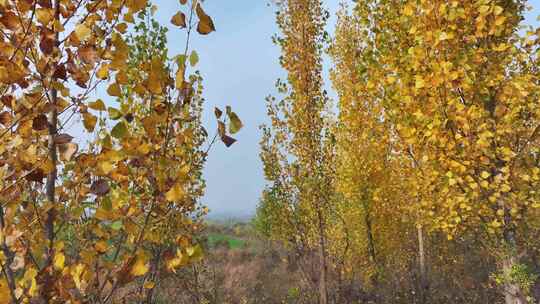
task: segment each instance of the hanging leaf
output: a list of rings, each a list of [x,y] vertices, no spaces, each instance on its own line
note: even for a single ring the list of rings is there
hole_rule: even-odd
[[[199,3],[198,2],[196,9],[196,13],[199,19],[199,24],[198,22],[197,30],[200,34],[205,35],[206,35],[214,31],[215,31],[215,27],[211,17],[206,14]]]
[[[184,70],[180,68],[176,72],[175,85],[177,89],[182,89],[184,82]]]
[[[214,110],[215,117],[218,119],[220,119],[223,113],[219,108],[215,107]]]
[[[121,91],[119,85],[117,83],[113,83],[108,87],[107,92],[110,96],[114,96],[118,97],[121,96]]]
[[[95,250],[100,254],[102,254],[106,252],[108,248],[108,246],[106,242],[102,240],[100,241],[98,241],[94,246]]]
[[[83,114],[83,124],[87,131],[89,132],[93,132],[95,128],[97,121],[97,117],[92,114],[87,112]]]
[[[76,152],[77,154],[78,149],[78,145],[75,143],[66,143],[68,144],[59,145],[58,147],[60,154],[60,158],[64,161],[70,161],[73,157]]]
[[[66,69],[64,64],[58,64],[55,69],[54,73],[53,74],[53,78],[65,80],[67,80],[67,74]]]
[[[227,147],[229,147],[237,141],[237,140],[225,134],[226,135],[221,136],[221,139],[226,146]]]
[[[193,68],[199,61],[199,57],[196,51],[192,51],[192,52],[189,59],[190,60],[190,64]]]
[[[25,178],[26,180],[31,181],[42,183],[44,178],[45,178],[45,173],[42,169],[39,168],[35,169],[26,175]]]
[[[127,135],[128,131],[127,127],[124,121],[120,121],[115,125],[111,131],[111,135],[116,138],[119,139],[121,139]]]
[[[68,134],[64,134],[66,133],[62,134],[58,134],[54,137],[54,141],[56,145],[66,144],[70,142],[74,138]]]
[[[172,202],[179,201],[184,198],[185,194],[186,194],[184,190],[182,185],[178,183],[177,183],[165,194],[166,200]]]
[[[110,225],[110,228],[113,230],[117,230],[115,231],[121,230],[123,226],[122,221],[119,220],[114,222]]]
[[[101,99],[98,99],[94,102],[90,102],[88,105],[91,109],[99,111],[105,111],[106,109],[106,107],[104,103]]]
[[[108,114],[110,119],[115,120],[116,120],[120,119],[123,115],[119,110],[111,107],[110,107],[106,110],[108,110]]]
[[[90,36],[91,32],[91,30],[84,24],[78,24],[75,28],[75,33],[77,37],[80,41],[83,41]]]
[[[174,15],[171,20],[171,23],[182,28],[185,28],[186,26],[186,17],[184,13],[180,11]]]
[[[85,63],[93,65],[97,60],[98,58],[96,50],[93,46],[83,46],[85,47],[81,47],[78,49],[78,53],[82,61]]]
[[[8,111],[5,111],[0,113],[0,124],[5,125],[3,126],[7,127],[11,124],[12,120],[12,116],[11,115]],[[45,116],[45,121],[47,121],[47,119]]]
[[[147,273],[149,269],[148,265],[147,264],[146,257],[142,254],[138,254],[136,261],[133,266],[131,270],[131,274],[135,276],[141,276]]]
[[[229,129],[230,133],[233,134],[237,133],[243,126],[242,122],[241,121],[235,112],[228,112],[228,116],[230,120]]]
[[[98,196],[102,196],[107,194],[110,190],[110,188],[108,182],[104,179],[100,179],[92,183],[90,190],[92,193]]]
[[[48,128],[48,123],[47,116],[43,114],[40,114],[33,119],[32,124],[32,128],[37,131],[39,131],[44,130]]]
[[[219,133],[220,137],[222,137],[226,135],[226,128],[225,124],[221,121],[218,121],[218,135]]]
[[[109,75],[109,66],[108,64],[104,64],[97,70],[96,75],[97,77],[103,80],[107,79]]]

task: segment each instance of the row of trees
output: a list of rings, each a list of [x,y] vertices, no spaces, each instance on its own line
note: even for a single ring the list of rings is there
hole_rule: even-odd
[[[165,274],[202,258],[201,248],[193,236],[201,229],[201,218],[208,211],[197,203],[205,187],[201,171],[211,146],[219,136],[228,147],[236,141],[227,133],[235,133],[243,126],[237,116],[229,107],[225,114],[216,109],[219,128],[209,146],[204,143],[208,135],[201,122],[203,84],[201,75],[194,70],[199,58],[189,45],[195,34],[206,35],[215,30],[211,17],[206,14],[200,1],[179,0],[179,12],[172,17],[171,23],[185,33],[184,52],[173,57],[168,51],[166,29],[152,18],[156,8],[147,0],[8,0],[0,2],[0,231],[0,303],[116,303],[119,294],[125,295],[124,287],[129,286],[141,303],[152,303],[154,290]]]
[[[540,266],[538,262],[540,151],[540,88],[538,64],[539,30],[522,25],[527,2],[518,0],[447,1],[357,1],[352,8],[343,6],[339,13],[334,37],[329,40],[323,29],[327,15],[320,0],[290,0],[280,2],[277,20],[283,35],[275,39],[282,49],[281,63],[289,75],[286,82],[278,82],[278,89],[287,96],[283,100],[267,99],[271,125],[263,127],[262,158],[268,183],[258,210],[257,226],[270,238],[284,242],[297,256],[305,276],[304,291],[306,302],[345,303],[362,300],[383,303],[499,303],[515,304],[534,301]],[[332,84],[338,95],[338,114],[335,118],[329,111],[332,107],[322,88],[321,57],[326,46],[334,64],[331,75]]]

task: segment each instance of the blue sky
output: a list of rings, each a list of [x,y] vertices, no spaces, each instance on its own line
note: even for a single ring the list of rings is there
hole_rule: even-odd
[[[265,96],[275,93],[274,84],[276,79],[285,75],[278,63],[279,49],[272,43],[271,38],[277,31],[274,16],[275,7],[267,0],[207,0],[204,4],[205,11],[213,18],[217,31],[205,37],[196,35],[192,45],[199,54],[200,62],[197,67],[203,75],[205,88],[204,95],[206,99],[204,122],[208,130],[215,130],[214,105],[223,108],[229,104],[244,122],[244,128],[235,136],[239,141],[227,149],[221,144],[216,145],[210,153],[204,174],[207,181],[207,189],[203,203],[209,206],[213,214],[236,215],[246,215],[254,212],[264,185],[261,163],[259,159],[259,142],[260,136],[259,125],[266,121]],[[154,0],[158,7],[156,16],[162,24],[170,24],[169,20],[180,8],[179,1],[163,0]],[[185,39],[185,33],[171,25],[169,35],[169,46],[171,54],[181,53]],[[535,8],[527,17],[527,23],[536,23],[536,17],[539,13],[540,0],[528,1]],[[334,16],[338,7],[339,0],[328,0],[324,3]],[[325,63],[325,75],[326,80],[330,63]],[[329,31],[334,25],[335,17],[329,21]],[[328,81],[325,86],[330,89]]]
[[[200,61],[196,68],[200,70],[204,78],[204,96],[206,100],[204,122],[208,130],[215,130],[214,105],[223,108],[229,104],[244,122],[244,128],[234,137],[239,140],[230,148],[226,148],[219,142],[210,153],[204,173],[207,184],[206,194],[203,201],[214,214],[244,215],[253,213],[264,185],[264,179],[259,155],[260,125],[266,121],[265,96],[275,93],[274,84],[277,78],[286,76],[278,64],[279,50],[272,42],[271,37],[278,31],[275,22],[275,6],[267,0],[207,0],[204,4],[205,11],[213,18],[217,31],[207,36],[195,35],[192,46],[199,53]],[[170,24],[169,20],[180,8],[178,1],[164,0],[156,0],[158,10],[155,17],[163,24]],[[184,50],[185,32],[170,25],[169,38],[170,54],[177,54]],[[336,10],[339,2],[335,1],[331,9]]]

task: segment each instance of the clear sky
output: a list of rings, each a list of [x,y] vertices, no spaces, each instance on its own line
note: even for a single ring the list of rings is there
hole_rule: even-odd
[[[221,144],[216,145],[211,152],[204,172],[207,183],[207,191],[202,203],[209,206],[213,214],[230,215],[246,215],[254,212],[264,185],[261,163],[259,159],[259,142],[260,136],[259,125],[266,121],[265,96],[275,93],[274,84],[276,79],[285,75],[278,63],[279,49],[272,44],[271,37],[278,31],[275,22],[275,7],[267,0],[205,0],[204,7],[207,13],[213,18],[217,31],[204,37],[196,35],[192,45],[199,54],[200,62],[197,67],[203,75],[205,88],[204,93],[206,100],[204,119],[205,125],[209,131],[216,129],[213,109],[215,105],[222,108],[229,104],[244,122],[244,128],[235,136],[239,141],[227,149]],[[154,0],[158,7],[156,15],[162,24],[170,25],[169,46],[171,54],[180,54],[185,40],[184,32],[171,26],[168,20],[180,9],[179,0]],[[540,7],[540,0],[529,1],[535,10],[527,15],[527,23],[534,23]],[[339,0],[328,0],[324,3],[333,16],[338,7]],[[329,65],[327,61],[325,68],[327,90],[330,88],[327,75]],[[329,31],[335,22],[334,18],[329,21]]]

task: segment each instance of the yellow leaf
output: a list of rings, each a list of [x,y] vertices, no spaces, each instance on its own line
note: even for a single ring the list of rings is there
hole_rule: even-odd
[[[499,26],[503,24],[504,24],[504,23],[506,19],[506,17],[504,16],[498,16],[495,20],[495,25]]]
[[[36,11],[36,15],[37,19],[41,24],[46,25],[52,20],[54,16],[52,11],[51,9],[43,8],[38,8]]]
[[[161,94],[162,92],[162,85],[161,81],[162,73],[162,68],[161,63],[156,57],[152,62],[151,66],[151,70],[149,74],[148,81],[148,89],[151,93],[156,94]]]
[[[175,82],[176,88],[181,89],[182,89],[184,81],[184,70],[181,68],[179,68],[176,73],[176,77]]]
[[[417,75],[415,81],[415,88],[418,89],[424,88],[425,84],[425,82],[423,78],[421,76]]]
[[[168,201],[178,201],[182,199],[185,195],[185,192],[181,184],[177,183],[167,192],[165,196]]]
[[[57,252],[54,257],[54,266],[57,270],[61,270],[60,271],[64,269],[65,261],[65,255],[61,252]]]
[[[98,167],[105,175],[111,172],[113,169],[114,168],[112,163],[107,161],[103,161],[98,164]]]
[[[106,109],[106,107],[104,103],[101,99],[99,99],[94,102],[90,102],[88,105],[91,109],[99,111],[105,111]]]
[[[412,16],[414,13],[414,8],[410,5],[406,5],[403,10],[403,14],[406,16]]]
[[[490,7],[487,5],[484,5],[480,6],[480,7],[478,11],[482,14],[484,14],[489,11]]]
[[[97,252],[100,253],[105,253],[107,251],[108,247],[107,243],[105,241],[101,240],[102,241],[98,241],[94,246]]]
[[[110,96],[114,96],[119,97],[121,95],[121,91],[119,85],[117,83],[113,83],[108,87],[107,92]]]
[[[107,64],[103,64],[98,70],[96,73],[97,77],[104,80],[105,79],[107,79],[109,75],[109,65]]]
[[[97,122],[97,117],[88,112],[83,114],[83,122],[84,126],[89,132],[93,132],[96,124]]]
[[[91,30],[84,24],[78,24],[75,28],[75,32],[77,36],[80,41],[84,41],[90,36],[91,32]]]
[[[486,171],[482,171],[484,172],[481,172],[481,177],[485,179],[489,178],[490,174]]]
[[[0,282],[0,303],[10,303],[11,299],[10,292],[7,282],[5,279],[1,279]]]
[[[146,258],[143,254],[139,254],[137,257],[137,259],[131,270],[131,274],[135,276],[141,276],[147,273],[149,269],[148,264],[147,266]]]
[[[136,12],[142,10],[146,7],[148,1],[146,0],[128,0],[127,2],[127,6],[129,7],[132,12]]]
[[[155,283],[150,281],[146,282],[145,282],[143,286],[146,289],[151,289],[155,287]]]

